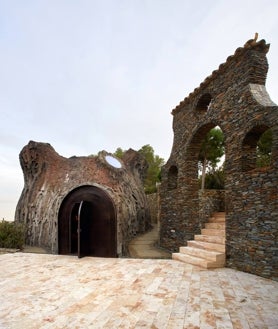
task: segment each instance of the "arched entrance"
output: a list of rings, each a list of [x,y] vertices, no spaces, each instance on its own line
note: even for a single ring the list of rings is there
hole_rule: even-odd
[[[67,255],[70,254],[80,257],[88,256],[105,257],[117,257],[116,236],[116,218],[114,206],[112,200],[106,192],[100,188],[93,186],[82,186],[70,192],[63,201],[59,210],[58,221],[58,253]]]

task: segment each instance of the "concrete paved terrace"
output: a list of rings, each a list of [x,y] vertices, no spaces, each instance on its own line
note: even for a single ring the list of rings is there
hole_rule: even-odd
[[[79,259],[73,256],[64,256],[44,254],[15,253],[0,255],[0,292],[0,329],[92,328],[169,328],[173,329],[186,328],[259,328],[278,328],[278,282],[230,269],[205,270],[170,259],[128,259],[96,258],[88,257]]]

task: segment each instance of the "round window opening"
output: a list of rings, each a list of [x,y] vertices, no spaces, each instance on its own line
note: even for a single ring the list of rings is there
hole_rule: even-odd
[[[121,168],[122,166],[121,162],[117,159],[114,157],[110,155],[106,155],[105,158],[105,159],[109,165],[113,166],[115,168]]]

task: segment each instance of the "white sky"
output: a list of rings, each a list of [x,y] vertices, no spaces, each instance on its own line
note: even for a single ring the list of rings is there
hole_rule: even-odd
[[[273,101],[278,103],[278,0],[270,0],[124,0],[0,0],[0,118],[1,122],[0,141],[0,219],[13,220],[16,205],[23,187],[23,176],[18,157],[21,150],[30,140],[50,143],[58,153],[64,156],[97,154],[101,149],[113,153],[117,147],[138,149],[149,143],[158,155],[167,160],[170,154],[173,139],[171,110],[233,53],[257,32],[260,38],[272,44],[267,57],[270,65],[267,83],[267,89]]]

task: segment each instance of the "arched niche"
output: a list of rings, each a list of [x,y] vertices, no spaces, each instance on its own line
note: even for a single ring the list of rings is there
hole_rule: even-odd
[[[196,106],[196,110],[199,111],[206,111],[208,110],[212,100],[212,98],[211,94],[207,93],[206,93],[202,95],[199,99]]]
[[[241,159],[242,169],[243,172],[247,172],[263,166],[270,165],[271,161],[272,136],[272,133],[268,126],[264,125],[258,125],[249,130],[249,131],[245,136],[242,143],[242,155]],[[263,162],[262,156],[263,154],[267,155],[268,152],[268,159]],[[262,144],[267,144],[265,152],[261,149],[265,146]],[[266,138],[269,140],[265,142]]]
[[[169,169],[168,174],[168,189],[171,190],[176,189],[177,187],[178,171],[178,169],[176,165],[172,165]]]

